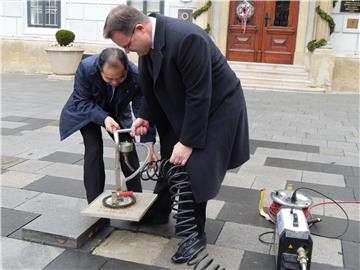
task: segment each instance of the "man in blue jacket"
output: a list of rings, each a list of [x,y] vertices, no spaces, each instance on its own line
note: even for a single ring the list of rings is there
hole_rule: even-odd
[[[62,140],[79,130],[82,134],[85,148],[84,159],[84,182],[88,204],[103,192],[105,181],[105,173],[103,157],[103,142],[102,138],[101,127],[105,127],[112,138],[112,128],[130,128],[132,123],[132,117],[131,108],[136,117],[143,101],[143,97],[138,84],[138,72],[137,68],[133,63],[129,62],[125,53],[121,50],[117,48],[107,48],[102,51],[100,55],[95,55],[82,60],[75,75],[74,90],[63,109],[60,118],[60,136]],[[136,192],[141,192],[142,189],[139,175],[127,182],[127,189]],[[132,151],[129,156],[129,163],[135,169],[139,167],[139,161],[136,151]],[[150,128],[151,131],[145,136],[141,136],[141,142],[155,142],[155,132],[154,128]],[[125,176],[129,176],[132,172],[124,162],[122,157],[120,161],[122,170]],[[133,141],[133,138],[128,134],[120,134],[120,141]]]

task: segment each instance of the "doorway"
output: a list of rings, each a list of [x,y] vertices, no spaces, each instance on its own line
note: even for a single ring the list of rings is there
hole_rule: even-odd
[[[285,64],[293,64],[296,39],[296,33],[298,21],[299,7],[299,1],[241,1],[230,1],[226,56],[228,60],[234,61],[257,62]],[[248,14],[247,18],[242,15]]]

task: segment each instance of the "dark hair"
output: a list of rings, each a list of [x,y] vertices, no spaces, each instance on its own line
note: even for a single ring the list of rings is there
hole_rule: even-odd
[[[130,6],[124,5],[119,5],[111,10],[106,19],[103,30],[103,34],[104,38],[111,38],[113,31],[117,31],[121,32],[127,36],[131,35],[131,31],[132,32],[135,25],[139,23],[144,23],[149,21],[148,17],[141,12],[134,8]]]
[[[129,69],[128,68],[128,58],[127,56],[121,49],[117,48],[106,48],[100,53],[98,62],[98,66],[101,72],[103,69],[103,67],[106,62],[109,65],[113,68],[115,68],[119,67],[119,63],[123,64],[125,70]]]

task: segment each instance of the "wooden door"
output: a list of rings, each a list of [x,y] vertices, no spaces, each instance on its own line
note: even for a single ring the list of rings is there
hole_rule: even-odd
[[[298,19],[299,1],[248,1],[253,7],[253,15],[247,19],[246,28],[245,28],[236,12],[240,4],[245,1],[230,1],[228,34],[227,41],[227,59],[234,61],[262,62],[271,63],[292,64],[294,56],[296,37],[296,32]]]

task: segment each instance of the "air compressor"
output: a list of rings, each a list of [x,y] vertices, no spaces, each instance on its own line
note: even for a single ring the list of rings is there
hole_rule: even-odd
[[[277,270],[305,270],[310,269],[312,249],[313,243],[306,218],[302,209],[298,209],[289,207],[282,207],[277,214],[275,234],[274,249]]]

